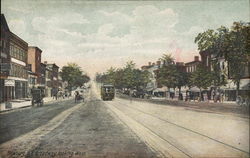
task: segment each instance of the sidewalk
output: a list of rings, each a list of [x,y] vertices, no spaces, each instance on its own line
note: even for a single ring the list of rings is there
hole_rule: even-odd
[[[21,99],[13,100],[10,102],[12,105],[12,107],[10,108],[7,107],[6,109],[6,103],[1,103],[0,106],[0,112],[3,112],[12,110],[20,108],[30,107],[31,105],[31,98],[27,98],[25,99]],[[45,97],[44,99],[44,103],[52,102],[56,102],[66,100],[73,98],[71,97],[63,99],[61,98],[56,100],[51,97]]]
[[[188,110],[190,109],[198,111],[217,113],[224,113],[231,114],[235,114],[240,116],[249,118],[249,111],[239,106],[234,102],[229,101],[225,101],[222,103],[219,102],[215,103],[212,101],[201,102],[195,101],[182,101],[173,99],[163,98],[155,98],[155,97],[150,99],[132,98],[133,101],[134,100],[148,102],[152,103],[157,104],[172,106],[179,107],[183,107]],[[116,94],[116,98],[117,97],[125,99],[131,99],[129,96],[122,94]]]
[[[234,101],[227,101],[219,102],[219,101],[216,103],[213,101],[215,100],[200,101],[202,102],[200,102],[196,100],[194,100],[196,101],[192,100],[187,102],[191,103],[209,103],[214,104],[212,103],[216,104],[219,104],[217,103],[221,104],[235,104],[236,106],[236,102]],[[172,98],[160,97],[153,97],[150,99],[155,100],[161,100],[176,101],[181,101],[177,99],[179,98],[170,99]],[[183,101],[181,102],[186,102],[186,101],[181,100]]]

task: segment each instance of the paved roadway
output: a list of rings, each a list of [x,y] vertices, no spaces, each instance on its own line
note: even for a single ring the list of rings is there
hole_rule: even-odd
[[[40,108],[30,108],[3,114],[0,114],[0,155],[3,157],[249,157],[249,118],[243,118],[236,115],[229,115],[221,113],[210,113],[189,109],[185,107],[167,106],[139,101],[116,98],[112,101],[102,101],[99,95],[98,88],[93,84],[92,89],[86,93],[86,99],[84,103],[75,103],[71,100],[53,104],[49,104]]]

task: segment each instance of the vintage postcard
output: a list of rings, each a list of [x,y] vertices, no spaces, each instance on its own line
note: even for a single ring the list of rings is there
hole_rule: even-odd
[[[1,0],[0,74],[0,158],[105,158],[138,158],[173,157],[182,158],[186,157],[199,158],[249,158],[249,126],[250,80],[249,66],[250,56],[250,12],[248,0],[115,0]]]

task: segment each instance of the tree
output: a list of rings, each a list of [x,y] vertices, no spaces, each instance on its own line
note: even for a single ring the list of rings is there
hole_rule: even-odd
[[[179,95],[181,92],[181,88],[182,86],[186,86],[188,83],[188,74],[185,72],[183,72],[177,69],[176,76],[176,82],[177,80],[176,85],[177,86],[179,90]]]
[[[244,74],[246,70],[245,68],[249,65],[250,45],[250,23],[238,22],[234,22],[230,30],[223,26],[217,29],[216,31],[212,30],[208,30],[202,33],[199,33],[195,40],[198,45],[198,49],[201,51],[207,51],[213,54],[215,58],[213,65],[215,66],[214,69],[216,69],[218,65],[218,58],[224,57],[228,64],[229,76],[233,81],[236,85],[236,96],[238,96],[240,81]],[[219,86],[226,83],[219,78],[221,72],[217,71],[214,71],[214,83]]]
[[[218,33],[213,30],[210,29],[202,33],[199,33],[195,39],[195,43],[199,44],[198,45],[198,50],[202,52],[205,51],[207,51],[214,52],[215,48],[215,43],[218,37]]]
[[[249,47],[250,43],[250,23],[236,22],[234,22],[230,32],[227,34],[228,38],[226,38],[225,43],[224,49],[227,51],[223,52],[219,52],[225,55],[225,59],[228,61],[229,71],[229,76],[233,81],[236,85],[236,96],[238,96],[239,91],[240,81],[244,76],[246,66],[247,67],[249,67],[249,59],[250,51]]]
[[[114,85],[115,85],[115,74],[116,76],[115,72],[116,74],[116,69],[112,67],[110,67],[107,71],[107,80],[106,78],[107,81],[105,82],[110,83]]]
[[[178,73],[176,66],[177,65],[171,64],[169,65],[165,65],[159,69],[156,73],[157,81],[160,85],[164,85],[168,87],[168,89],[173,88],[175,88],[176,87],[178,83],[177,79]]]
[[[147,71],[142,71],[138,69],[135,69],[133,73],[134,73],[134,75],[135,85],[134,85],[138,91],[140,88],[140,90],[146,88],[147,83],[150,81],[149,78],[150,73]]]
[[[192,83],[192,85],[197,86],[199,88],[200,92],[200,97],[201,95],[201,89],[207,89],[210,85],[211,87],[212,81],[212,77],[211,72],[207,70],[208,69],[203,66],[204,65],[199,64],[197,67],[196,71],[194,71],[191,75],[190,80]]]
[[[124,75],[123,79],[125,83],[125,88],[134,88],[135,86],[135,81],[136,79],[134,75],[135,63],[132,61],[128,61],[126,64],[125,68],[124,69]]]
[[[63,66],[62,71],[62,79],[63,81],[67,81],[68,83],[68,88],[70,89],[75,86],[81,86],[85,83],[89,81],[90,79],[87,75],[83,75],[83,73],[81,69],[77,64],[73,63],[69,63],[67,66]]]
[[[115,84],[114,84],[116,88],[122,89],[124,87],[125,83],[124,78],[123,80],[124,76],[124,69],[120,68],[119,68],[117,70],[116,68],[115,77],[114,81],[115,79]]]
[[[107,83],[112,83],[115,87],[120,89],[123,88],[131,88],[142,89],[146,87],[146,85],[149,81],[149,72],[140,70],[135,68],[135,63],[132,61],[128,61],[125,66],[124,68],[114,69],[116,68],[111,67],[111,68],[107,70],[107,72],[103,74],[98,74],[96,75],[96,79],[98,82]]]
[[[167,65],[172,64],[174,63],[174,59],[171,54],[163,54],[161,58],[158,59],[164,63],[163,65]]]

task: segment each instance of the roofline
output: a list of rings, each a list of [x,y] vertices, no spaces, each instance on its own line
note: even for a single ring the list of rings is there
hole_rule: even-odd
[[[42,51],[39,47],[35,46],[28,46],[28,48],[33,48],[38,49],[42,54]]]
[[[27,45],[29,44],[17,35],[10,31],[10,34],[17,38],[19,40]]]
[[[185,65],[195,63],[201,62],[199,63],[203,62],[199,60],[200,61],[193,61],[186,63],[185,64]]]
[[[6,19],[4,15],[5,14],[1,14],[1,18],[3,23],[1,23],[1,25],[4,24],[6,24],[7,28],[7,31],[11,32],[10,31],[10,30]]]
[[[48,65],[53,65],[59,68],[59,66],[58,66],[54,63],[52,64],[45,64]]]

